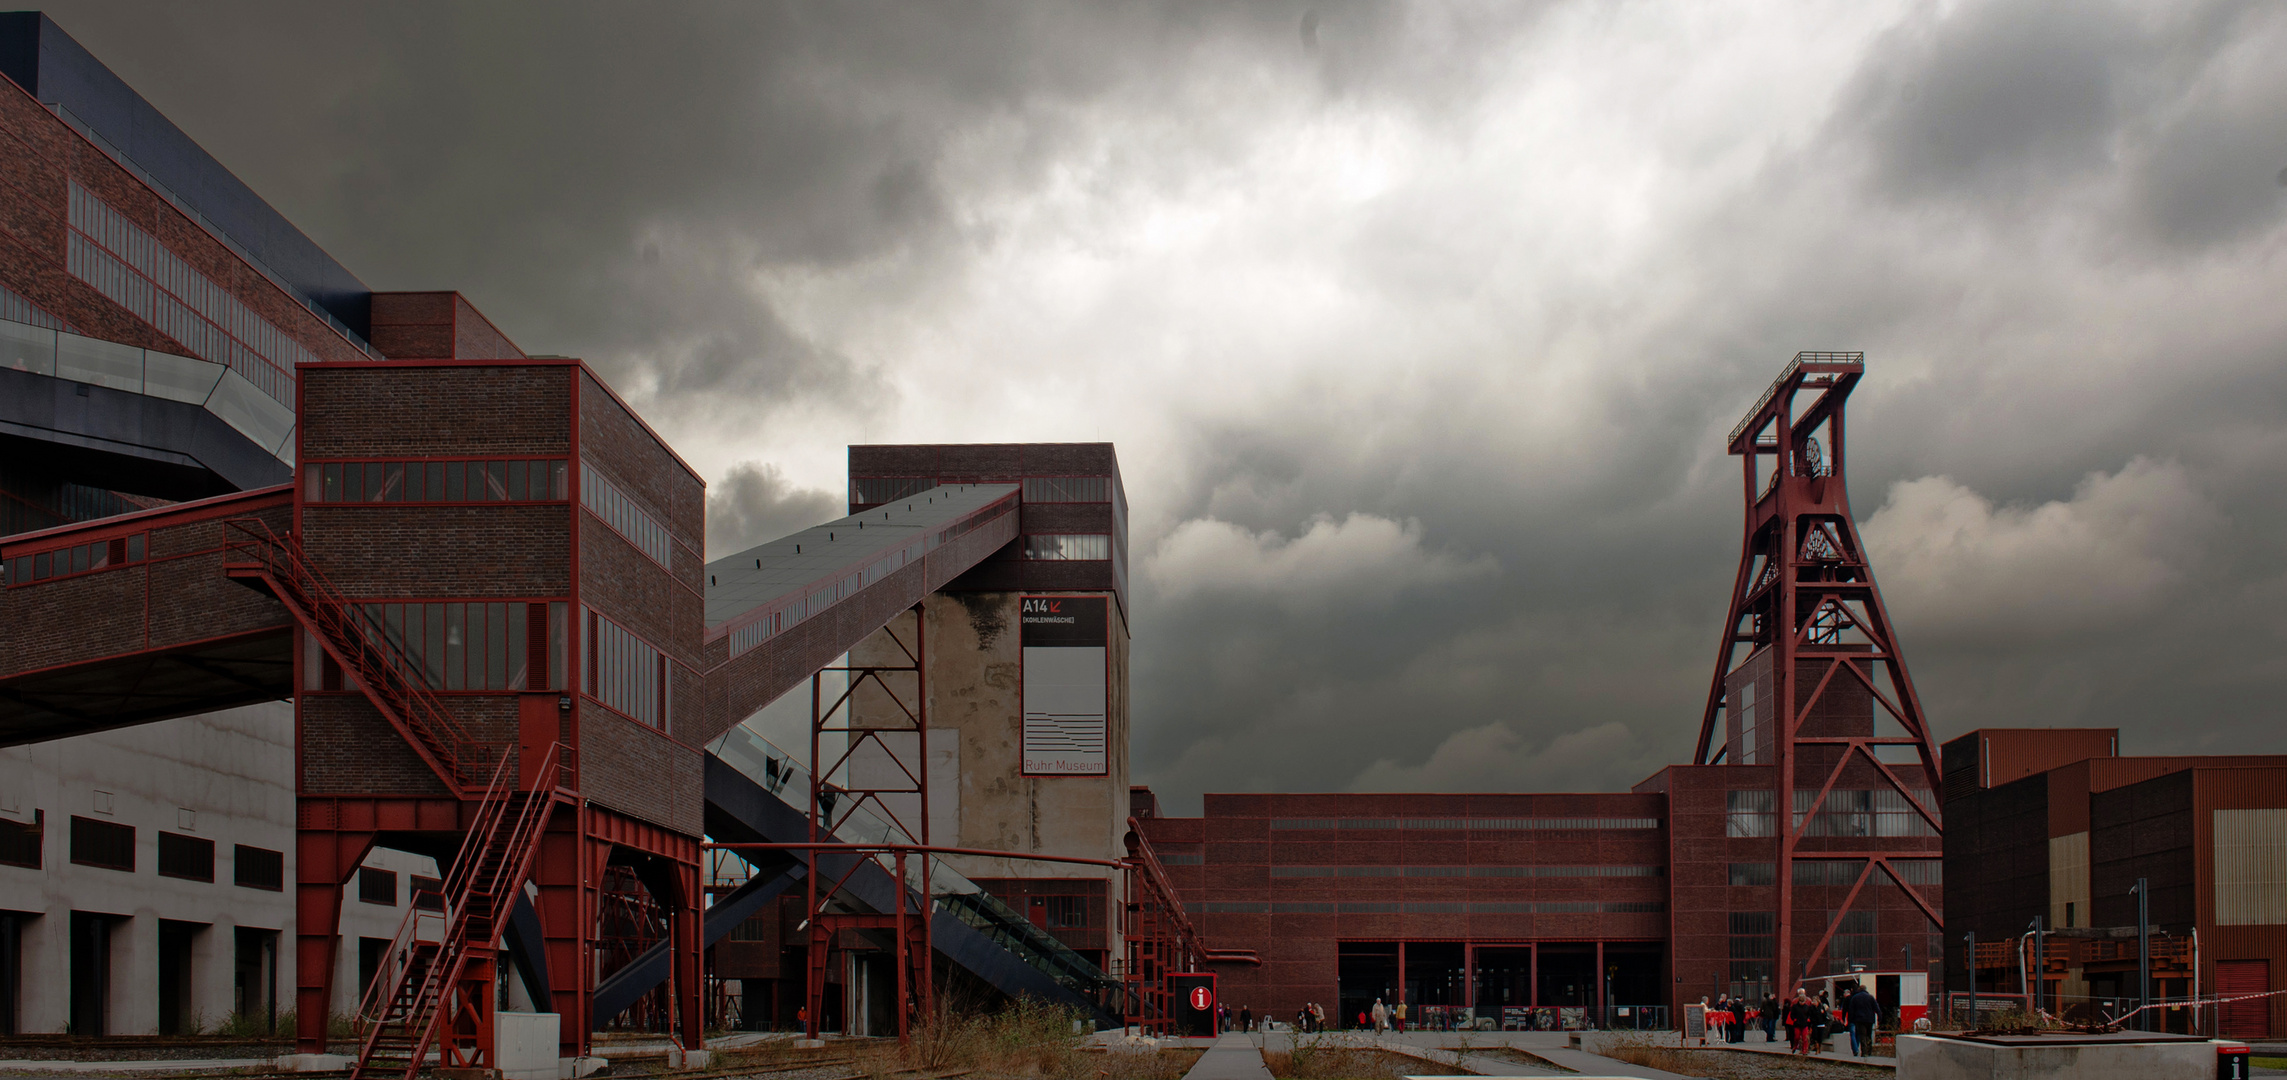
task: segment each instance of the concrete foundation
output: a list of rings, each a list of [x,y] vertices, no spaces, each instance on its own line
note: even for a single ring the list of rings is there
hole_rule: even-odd
[[[500,1080],[560,1080],[558,1044],[562,1018],[556,1013],[527,1013],[502,1011],[495,1014],[495,1064]]]
[[[2057,1035],[1968,1037],[1903,1034],[1897,1041],[1897,1074],[1900,1080],[2043,1080],[2051,1077],[2078,1080],[2205,1080],[2217,1076],[2218,1048],[2239,1045],[2185,1037],[2158,1039],[2146,1033],[2123,1033],[2116,1035]]]

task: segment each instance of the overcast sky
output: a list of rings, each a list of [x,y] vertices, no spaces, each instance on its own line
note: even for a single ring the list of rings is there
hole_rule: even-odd
[[[1721,438],[1797,349],[1864,349],[1869,373],[1852,402],[1851,496],[1938,737],[1980,726],[2119,725],[2126,750],[2287,751],[2287,4],[2056,3],[1556,4],[489,5],[50,5],[61,24],[375,289],[460,289],[526,350],[586,356],[710,479],[717,552],[836,514],[852,441],[1114,440],[1133,507],[1135,774],[1186,813],[1203,790],[1614,790],[1689,755],[1738,552],[1739,481]]]

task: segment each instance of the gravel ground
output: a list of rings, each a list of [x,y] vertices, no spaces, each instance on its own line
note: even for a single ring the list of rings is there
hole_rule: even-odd
[[[56,1040],[52,1041],[0,1043],[0,1060],[101,1061],[138,1060],[186,1060],[257,1058],[268,1059],[292,1050],[291,1042],[239,1042],[231,1041],[167,1042],[144,1045],[106,1041]]]

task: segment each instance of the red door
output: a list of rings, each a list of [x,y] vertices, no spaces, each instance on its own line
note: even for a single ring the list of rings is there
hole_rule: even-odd
[[[2219,1005],[2219,1034],[2228,1038],[2269,1038],[2270,1032],[2271,998],[2257,998]],[[2217,993],[2220,997],[2265,993],[2271,989],[2268,971],[2268,959],[2219,961],[2216,965]]]

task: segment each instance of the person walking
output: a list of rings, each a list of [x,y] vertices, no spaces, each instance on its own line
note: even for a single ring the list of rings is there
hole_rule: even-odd
[[[1392,1011],[1392,1017],[1395,1033],[1404,1033],[1408,1006],[1402,999],[1394,1007]]]
[[[1766,1043],[1775,1042],[1775,1038],[1780,1002],[1774,993],[1767,993],[1759,1009],[1761,1026],[1766,1036]]]
[[[1790,1046],[1798,1054],[1810,1054],[1811,1032],[1816,1019],[1817,1007],[1803,988],[1798,987],[1792,1000],[1786,1005],[1784,1018],[1790,1037]]]
[[[1315,1002],[1310,1005],[1313,1032],[1321,1032],[1325,1030],[1325,1013],[1321,1004]]]
[[[1253,1015],[1250,1007],[1242,1006],[1239,1011],[1240,1023],[1240,1031],[1248,1033],[1253,1033]]]
[[[1873,1029],[1879,1017],[1880,1007],[1876,998],[1861,984],[1844,1001],[1843,1011],[1850,1031],[1854,1056],[1864,1057],[1871,1047]]]
[[[1370,1011],[1373,1023],[1373,1029],[1378,1035],[1388,1029],[1390,1017],[1390,1010],[1381,998],[1376,998]]]

